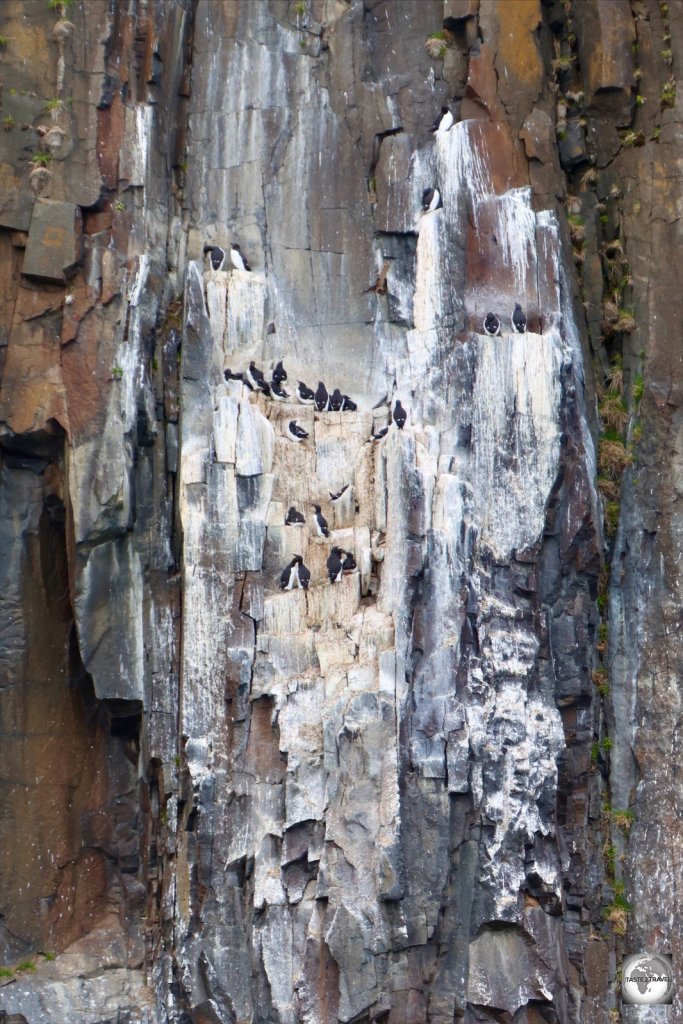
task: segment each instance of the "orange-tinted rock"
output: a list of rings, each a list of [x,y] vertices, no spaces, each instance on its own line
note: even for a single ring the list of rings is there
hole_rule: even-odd
[[[578,39],[580,64],[586,98],[586,106],[603,115],[615,126],[625,126],[630,124],[633,110],[634,61],[633,46],[635,39],[635,30],[633,14],[629,6],[619,3],[577,3],[572,9]]]
[[[49,321],[41,320],[23,322],[14,327],[10,335],[0,397],[0,419],[4,419],[16,434],[29,433],[49,428],[49,421],[54,419],[68,432],[69,418],[59,361],[59,340],[56,326]]]
[[[495,67],[497,78],[497,94],[503,105],[512,130],[517,130],[533,107],[541,93],[544,77],[544,71],[537,39],[537,33],[541,20],[540,0],[495,0],[494,4],[485,5],[480,11],[479,19],[483,38],[495,55]]]
[[[461,112],[463,119],[489,117],[496,121],[504,119],[505,112],[498,95],[498,83],[492,50],[486,44],[482,44],[479,54],[473,55],[470,61],[468,78]]]

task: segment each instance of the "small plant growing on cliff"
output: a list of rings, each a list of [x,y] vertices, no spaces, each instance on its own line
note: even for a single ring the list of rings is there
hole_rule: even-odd
[[[676,93],[676,83],[675,78],[671,77],[661,86],[660,97],[661,108],[673,107],[675,103]]]
[[[553,73],[556,77],[570,70],[571,69],[575,59],[573,55],[558,55],[552,60],[551,65]]]
[[[44,153],[36,153],[32,158],[32,164],[36,167],[47,167],[52,159],[51,154],[43,152]]]
[[[302,37],[299,40],[299,46],[302,50],[307,48],[308,43],[307,42],[306,38]]]
[[[302,17],[306,12],[306,7],[305,0],[298,0],[295,9],[296,13],[298,17]]]
[[[73,4],[73,0],[48,0],[48,8],[54,10],[58,10],[63,12],[67,9]]]
[[[0,35],[0,48],[6,48],[9,42],[9,37],[8,37],[4,35]]]
[[[26,960],[17,965],[16,970],[17,973],[22,972],[36,973],[36,966],[34,962]]]
[[[639,404],[642,399],[644,392],[644,380],[642,374],[636,374],[632,385],[631,392],[634,403]]]
[[[644,133],[641,131],[636,132],[631,130],[626,132],[622,137],[622,145],[626,148],[630,148],[644,145],[645,141]]]
[[[0,967],[0,978],[10,978],[14,976],[14,971],[7,967]]]
[[[59,110],[62,108],[62,101],[56,97],[52,97],[46,101],[45,106],[45,112],[51,112]]]
[[[592,673],[592,680],[597,690],[601,697],[605,697],[610,693],[607,674],[607,670],[602,666]]]
[[[671,66],[673,62],[673,52],[671,48],[667,48],[660,50],[660,56],[668,66]]]
[[[635,813],[627,809],[623,809],[612,811],[611,817],[619,829],[624,835],[628,835],[635,819]]]
[[[607,623],[604,622],[600,624],[598,632],[598,637],[597,650],[601,653],[605,653],[607,649],[609,628]]]
[[[617,333],[630,334],[636,330],[637,324],[633,310],[629,308],[624,308],[619,311],[618,317],[614,326]]]
[[[636,105],[641,106],[645,103],[645,99],[643,95],[641,94],[637,94],[635,98],[635,101]]]
[[[114,205],[115,210],[119,211],[124,211],[125,209],[125,204],[121,201],[117,201]]]
[[[605,525],[607,536],[612,537],[616,534],[618,526],[620,510],[619,502],[615,501],[607,502],[605,509]],[[604,695],[603,691],[599,687],[599,692]],[[605,692],[609,692],[608,686]]]
[[[617,431],[620,435],[624,430],[628,419],[628,411],[623,398],[620,394],[609,391],[600,403],[599,408],[600,414],[604,425],[609,429]]]
[[[114,366],[112,369],[112,379],[119,381],[123,378],[123,369],[119,366]]]
[[[5,131],[10,131],[14,128],[16,123],[15,118],[11,115],[7,115],[3,120],[3,126]]]
[[[619,480],[626,468],[632,464],[632,455],[620,437],[608,430],[599,443],[598,454],[598,464],[600,472],[612,480]]]
[[[440,31],[431,34],[425,42],[425,48],[431,59],[435,60],[443,58],[447,51],[447,47],[444,32]]]

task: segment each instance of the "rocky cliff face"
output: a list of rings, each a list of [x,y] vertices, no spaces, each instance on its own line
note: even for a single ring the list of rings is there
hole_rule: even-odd
[[[128,4],[7,0],[0,15],[2,73],[0,439],[0,673],[1,755],[0,1018],[18,1024],[388,1022],[602,1022],[619,1017],[618,958],[622,951],[682,952],[674,866],[682,843],[676,811],[678,674],[678,413],[683,375],[676,349],[680,113],[675,74],[683,43],[681,12],[651,0],[302,0],[133,0]],[[283,359],[291,400],[297,379],[346,392],[358,409],[339,413],[270,399],[223,375]],[[253,270],[212,269],[201,248],[240,243]],[[297,552],[312,572],[310,590],[280,591],[280,572]],[[358,569],[330,585],[325,562],[333,544],[354,553]],[[372,443],[398,397],[408,411],[407,425]],[[456,114],[453,129],[432,135],[428,129],[443,103]],[[438,187],[444,207],[421,216],[422,190]],[[331,537],[313,531],[312,502],[322,504]],[[514,302],[527,311],[528,331],[511,332]],[[501,337],[482,332],[489,309],[504,321]],[[305,528],[284,525],[290,504],[305,512]],[[292,418],[309,433],[301,444],[286,436]]]

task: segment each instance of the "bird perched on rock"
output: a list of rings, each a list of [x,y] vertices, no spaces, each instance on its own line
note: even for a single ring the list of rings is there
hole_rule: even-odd
[[[386,426],[376,433],[374,431],[371,433],[371,437],[368,441],[378,442],[384,438],[388,432],[389,428]]]
[[[357,404],[353,401],[346,395],[343,395],[342,411],[357,411]]]
[[[273,398],[270,385],[267,381],[263,380],[258,382],[258,388],[266,397]]]
[[[203,248],[203,254],[205,257],[208,253],[210,257],[210,262],[213,270],[223,270],[225,265],[226,257],[226,252],[222,247],[213,245],[205,244]]]
[[[326,411],[329,407],[329,396],[326,388],[323,382],[319,381],[318,386],[315,392],[315,407],[319,412]]]
[[[442,106],[440,114],[436,118],[432,127],[432,133],[449,131],[455,121],[452,113],[447,106]]]
[[[329,408],[333,411],[341,411],[343,406],[344,398],[339,388],[336,388],[329,397]]]
[[[398,429],[403,429],[407,419],[407,414],[405,410],[401,405],[400,400],[396,400],[393,412],[393,419]]]
[[[250,383],[254,390],[258,390],[265,381],[264,373],[255,366],[255,361],[253,360],[249,363],[249,367],[245,373],[245,379]]]
[[[287,374],[283,366],[283,362],[279,361],[276,365],[273,371],[272,376],[272,380],[279,384],[280,384],[287,380]]]
[[[495,336],[500,335],[501,331],[501,324],[499,318],[494,313],[490,312],[486,315],[484,322],[484,330],[488,335]]]
[[[305,519],[302,513],[298,512],[294,506],[291,506],[288,511],[285,518],[285,525],[292,526],[301,527],[305,525]]]
[[[329,537],[330,533],[327,521],[321,511],[321,505],[313,503],[313,507],[315,510],[314,521],[317,534],[323,537]]]
[[[343,574],[348,574],[352,572],[357,569],[357,565],[356,561],[352,552],[346,551],[344,559],[342,565]]]
[[[232,242],[230,250],[230,256],[233,267],[238,270],[251,271],[251,267],[247,259],[242,253],[239,244]]]
[[[308,432],[298,425],[294,419],[288,423],[286,430],[287,437],[296,442],[302,442],[309,436]]]
[[[299,381],[296,391],[296,398],[301,404],[308,405],[313,405],[315,400],[315,395],[314,391],[306,386],[303,382]]]
[[[241,372],[234,373],[228,368],[224,368],[224,377],[226,381],[231,380],[238,380],[244,384],[249,390],[254,390],[252,386],[245,378],[244,374]]]
[[[331,501],[335,501],[339,499],[345,492],[348,488],[350,486],[346,483],[339,492],[335,493],[329,492]]]
[[[281,574],[281,589],[291,591],[295,585],[300,589],[307,590],[310,582],[310,572],[303,562],[302,555],[295,555],[291,561]]]
[[[520,304],[516,302],[514,311],[512,315],[512,324],[515,331],[519,333],[526,333],[527,320],[525,315],[521,308]]]
[[[432,212],[443,207],[441,196],[439,190],[434,188],[427,188],[423,191],[422,200],[422,208],[423,212]]]
[[[274,400],[283,402],[288,400],[289,394],[282,388],[281,384],[273,379],[270,383],[270,388],[271,396]]]
[[[334,583],[339,581],[343,574],[343,561],[341,556],[345,554],[341,548],[337,547],[333,547],[330,554],[327,559],[326,564],[330,583]]]

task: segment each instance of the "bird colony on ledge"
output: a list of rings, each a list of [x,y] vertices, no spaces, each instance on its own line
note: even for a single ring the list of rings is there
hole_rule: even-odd
[[[300,379],[288,392],[283,385],[289,379],[282,360],[277,362],[267,376],[252,360],[244,371],[224,369],[224,379],[239,381],[251,392],[259,392],[272,401],[284,403],[294,401],[304,406],[313,406],[318,413],[356,411],[358,405],[337,387],[330,392],[323,381],[318,381],[315,391]],[[231,242],[229,251],[218,245],[206,243],[203,248],[203,256],[208,256],[211,268],[215,271],[228,270],[228,260],[234,270],[246,272],[253,270],[237,242]],[[296,554],[281,572],[280,589],[289,591],[295,588],[308,590],[312,574],[304,563],[302,555]],[[358,569],[353,553],[334,545],[326,562],[329,581],[333,585],[344,576]],[[392,422],[398,430],[402,430],[407,422],[407,413],[399,399],[395,399],[389,423],[378,430],[372,429],[368,442],[378,443],[387,436]],[[438,187],[424,188],[422,196],[422,214],[427,215],[443,208],[443,200]],[[285,422],[284,435],[296,444],[304,444],[310,435],[294,418]],[[454,115],[445,105],[433,123],[432,132],[449,132],[454,123]],[[313,526],[317,537],[329,538],[330,532],[320,505],[314,502]],[[483,331],[490,336],[500,336],[502,328],[500,317],[493,312],[487,312],[483,322]],[[527,328],[527,319],[519,303],[515,303],[511,324],[513,332],[524,334]],[[284,526],[299,528],[306,527],[306,518],[291,505],[284,519]],[[329,493],[331,502],[338,500],[349,487],[347,483],[337,494]],[[275,332],[274,323],[268,326],[269,335]]]

